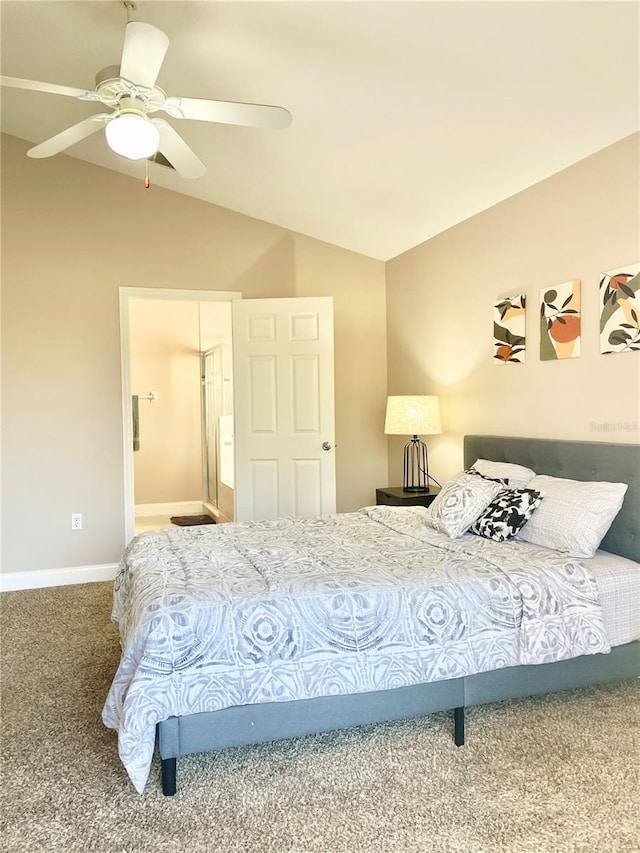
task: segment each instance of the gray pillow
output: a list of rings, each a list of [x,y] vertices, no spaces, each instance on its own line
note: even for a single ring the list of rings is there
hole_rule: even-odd
[[[502,484],[476,475],[463,472],[448,481],[430,506],[426,518],[426,523],[434,529],[447,534],[451,538],[458,538],[464,534],[500,491],[504,488]]]

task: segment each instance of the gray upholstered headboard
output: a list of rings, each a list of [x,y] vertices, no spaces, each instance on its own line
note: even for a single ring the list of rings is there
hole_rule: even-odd
[[[601,544],[602,549],[640,562],[640,445],[493,436],[468,435],[464,440],[464,463],[467,468],[478,458],[517,463],[533,469],[536,473],[584,481],[626,482],[629,486],[621,509]]]

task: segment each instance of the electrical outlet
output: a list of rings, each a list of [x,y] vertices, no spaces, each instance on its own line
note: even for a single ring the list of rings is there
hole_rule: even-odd
[[[82,518],[82,513],[73,513],[71,516],[71,530],[81,530],[83,525]]]

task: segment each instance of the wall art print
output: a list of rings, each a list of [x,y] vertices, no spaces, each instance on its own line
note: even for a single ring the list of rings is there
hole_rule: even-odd
[[[581,281],[577,279],[553,287],[541,289],[540,318],[540,357],[542,361],[571,358],[580,356],[581,350]]]
[[[524,363],[526,352],[525,321],[526,295],[522,294],[514,296],[504,297],[494,305],[494,357],[494,362],[503,364],[510,363]]]
[[[640,351],[640,263],[618,268],[602,274],[600,278],[600,353],[607,354],[634,351]]]

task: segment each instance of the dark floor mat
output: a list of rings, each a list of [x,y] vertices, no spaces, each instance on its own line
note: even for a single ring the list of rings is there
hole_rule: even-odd
[[[201,515],[175,516],[169,518],[171,523],[180,526],[190,526],[208,524],[216,524],[215,520],[206,514]]]

